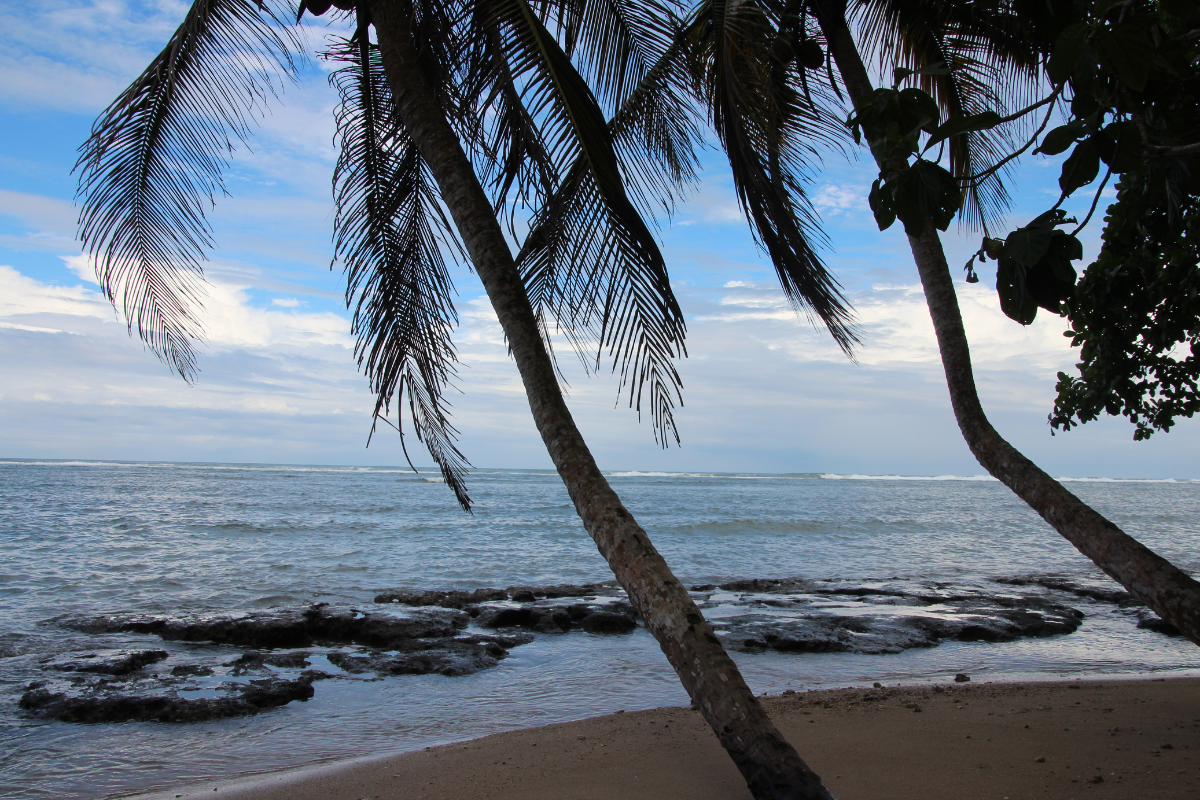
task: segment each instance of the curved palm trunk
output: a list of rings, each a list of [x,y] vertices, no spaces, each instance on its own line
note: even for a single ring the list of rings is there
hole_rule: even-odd
[[[428,165],[506,335],[524,385],[536,426],[585,526],[694,701],[746,779],[753,795],[764,800],[832,800],[833,795],[774,727],[692,599],[600,472],[567,408],[515,262],[487,196],[436,98],[425,86],[416,59],[407,22],[397,2],[375,0],[370,4],[385,67],[403,124]]]
[[[929,224],[920,236],[908,238],[919,273],[935,330],[956,420],[972,453],[987,471],[1005,484],[1088,558],[1166,621],[1174,625],[1194,643],[1200,644],[1200,584],[1089,507],[1013,447],[992,427],[981,406],[975,386],[968,345],[949,267],[936,229]],[[845,3],[822,2],[819,19],[840,74],[852,98],[862,97],[874,90],[845,20]],[[908,164],[888,164],[894,169],[906,169]]]

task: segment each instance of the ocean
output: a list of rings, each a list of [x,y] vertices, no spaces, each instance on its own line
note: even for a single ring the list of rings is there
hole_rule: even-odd
[[[93,798],[347,758],[398,752],[520,727],[689,701],[653,640],[633,619],[553,472],[481,469],[469,476],[475,514],[465,514],[436,475],[386,468],[0,460],[0,798]],[[960,672],[977,681],[1200,674],[1200,649],[1154,629],[1154,620],[1001,484],[982,477],[615,473],[608,478],[680,578],[689,585],[756,692],[952,680]],[[1068,488],[1131,534],[1187,571],[1200,571],[1200,481],[1066,479]],[[223,709],[211,719],[187,722],[146,721],[146,708]],[[314,619],[346,641],[263,639],[265,627],[303,638]],[[252,688],[282,688],[302,694],[243,713]],[[66,722],[111,706],[119,698],[134,721]],[[387,634],[373,645],[364,638],[367,623]],[[500,589],[468,597],[420,593]]]

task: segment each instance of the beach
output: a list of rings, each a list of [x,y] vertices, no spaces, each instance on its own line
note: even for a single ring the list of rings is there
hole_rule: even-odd
[[[410,752],[390,774],[429,775],[409,782],[430,797],[572,797],[570,786],[611,788],[615,796],[670,796],[645,776],[683,787],[691,781],[738,798],[743,783],[694,713],[675,710],[689,704],[680,682],[588,537],[555,473],[493,470],[473,474],[478,508],[470,516],[445,501],[445,486],[401,470],[143,463],[0,462],[1,572],[7,579],[0,610],[0,800],[95,800],[193,785],[216,797],[242,778]],[[1079,678],[1125,688],[1147,678],[1200,678],[1200,651],[1106,577],[997,481],[969,478],[907,479],[820,475],[613,474],[612,478],[757,694],[779,696],[780,725],[840,796],[902,797],[857,784],[873,775],[919,787],[950,786],[956,764],[990,764],[998,737],[970,730],[924,754],[891,758],[927,735],[902,727],[971,719],[978,702],[943,711],[944,693],[1023,683],[1043,687]],[[1200,513],[1200,482],[1077,480],[1071,489],[1171,561],[1200,574],[1194,521]],[[820,706],[789,718],[788,703],[849,686],[869,693],[846,713]],[[1090,757],[1070,760],[1076,781],[1103,775],[1105,792],[1143,773]],[[494,735],[494,754],[444,769],[459,743]],[[1156,732],[1143,743],[1151,767],[1186,750]],[[1004,719],[1011,709],[1072,706],[1031,697],[983,712],[980,720]],[[917,693],[914,700],[870,694],[875,682]],[[1050,751],[1036,768],[1055,780],[1066,774]],[[606,720],[626,726],[611,734],[570,732]],[[338,777],[333,798],[388,797],[382,791],[347,792]],[[1186,704],[1156,731],[1200,717]],[[1069,720],[1049,727],[1071,742],[1083,723]],[[530,736],[549,739],[517,748],[521,761],[503,749]],[[1015,752],[1003,764],[1025,764],[1040,755]],[[1167,743],[1176,748],[1153,757],[1148,748]],[[437,770],[416,762],[437,752]],[[1125,746],[1122,731],[1103,745]]]
[[[1192,798],[1200,796],[1200,679],[1140,679],[1030,683],[969,683],[796,692],[762,698],[772,719],[841,800],[955,800],[970,798],[1071,800],[1075,798]],[[202,797],[229,800],[460,800],[528,800],[533,797],[566,800],[634,800],[671,797],[692,800],[747,800],[751,794],[697,711],[685,708],[659,708],[514,731],[388,757],[338,762],[315,768],[226,781],[218,780],[136,797],[140,800],[185,800]]]

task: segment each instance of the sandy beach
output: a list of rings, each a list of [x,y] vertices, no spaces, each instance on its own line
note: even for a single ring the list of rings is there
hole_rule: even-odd
[[[815,691],[763,698],[773,719],[841,800],[906,800],[1130,798],[1164,800],[1200,797],[1200,678],[1181,678],[1014,684],[965,683],[933,686]],[[461,800],[528,800],[533,797],[566,800],[636,800],[667,797],[694,800],[747,800],[750,796],[739,775],[697,712],[682,708],[660,708],[510,732],[395,756],[329,764],[312,769],[203,784],[139,796],[139,800],[186,800],[199,797],[227,800]]]

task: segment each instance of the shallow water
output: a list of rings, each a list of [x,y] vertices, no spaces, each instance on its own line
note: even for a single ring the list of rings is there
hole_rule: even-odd
[[[165,647],[175,659],[207,648],[129,634],[86,635],[54,624],[62,616],[146,611],[172,615],[244,611],[300,603],[367,604],[381,588],[458,589],[604,581],[612,577],[579,524],[560,481],[551,473],[484,470],[470,476],[475,515],[461,513],[446,486],[402,470],[338,468],[4,461],[0,471],[0,797],[86,797],[431,744],[611,711],[687,702],[652,638],[641,629],[630,635],[540,635],[492,668],[464,677],[421,676],[319,681],[314,698],[248,718],[183,725],[152,723],[78,725],[29,719],[15,703],[49,657],[111,647]],[[616,473],[610,480],[682,580],[690,584],[782,577],[994,587],[989,578],[1050,573],[1098,583],[1107,580],[1003,486],[990,480]],[[1083,625],[1071,635],[1002,643],[954,642],[890,655],[741,653],[735,655],[755,691],[947,679],[962,670],[983,681],[1089,674],[1185,673],[1200,669],[1200,653],[1193,645],[1136,627],[1135,610],[1064,594],[1053,598],[1085,613]],[[1200,506],[1200,482],[1071,481],[1069,488],[1133,535],[1187,570],[1200,570],[1196,521]],[[723,614],[717,602],[706,613]]]

